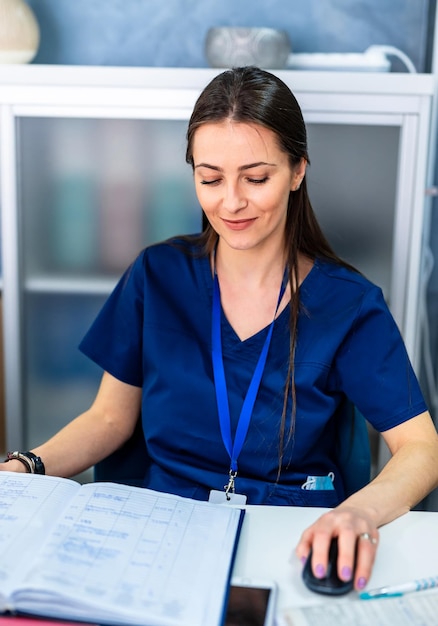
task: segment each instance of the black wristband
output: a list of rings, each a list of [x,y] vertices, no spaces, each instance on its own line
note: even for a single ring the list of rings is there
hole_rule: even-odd
[[[33,453],[28,451],[24,452],[14,451],[16,452],[8,452],[5,462],[15,459],[20,461],[26,468],[28,473],[38,474],[43,475],[45,474],[45,467],[43,462],[41,458]]]
[[[34,464],[34,473],[36,474],[45,475],[45,467],[41,457],[40,457],[29,451],[23,453],[26,457],[32,460]]]

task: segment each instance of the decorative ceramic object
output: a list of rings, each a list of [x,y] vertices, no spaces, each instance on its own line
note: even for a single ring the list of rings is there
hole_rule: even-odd
[[[220,68],[253,65],[268,69],[280,69],[285,67],[291,50],[290,40],[286,32],[269,28],[218,27],[217,27],[208,30],[205,43],[205,53],[210,66]]]
[[[40,38],[39,26],[33,12],[27,3],[23,0],[0,0],[0,63],[9,63],[13,64],[26,63],[30,62],[35,56],[38,49]]]

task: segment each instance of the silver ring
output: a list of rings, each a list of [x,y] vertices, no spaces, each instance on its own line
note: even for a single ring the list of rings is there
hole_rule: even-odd
[[[377,539],[371,536],[369,533],[365,532],[359,535],[359,539],[367,540],[371,542],[373,545],[377,544]]]

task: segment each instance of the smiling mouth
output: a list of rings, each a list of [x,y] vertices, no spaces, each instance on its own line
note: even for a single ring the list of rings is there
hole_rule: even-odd
[[[250,218],[246,219],[236,220],[231,220],[223,219],[224,224],[233,230],[242,230],[249,226],[254,222],[256,218]]]

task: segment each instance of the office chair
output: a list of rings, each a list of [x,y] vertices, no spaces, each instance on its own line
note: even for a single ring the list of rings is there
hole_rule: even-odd
[[[366,421],[362,414],[358,410],[346,397],[338,409],[337,414],[338,421],[337,428],[336,455],[344,485],[346,497],[354,493],[369,483],[371,475],[371,455],[369,437]]]

